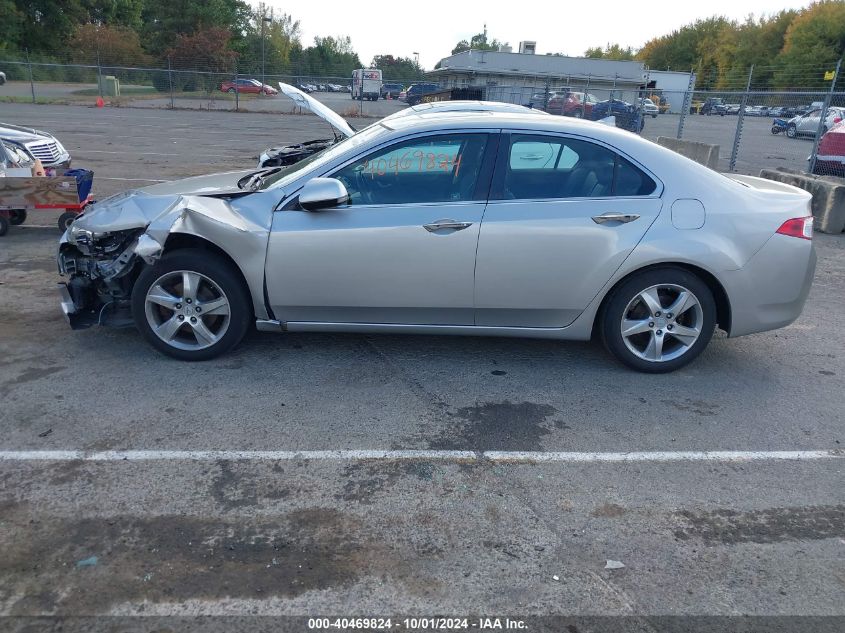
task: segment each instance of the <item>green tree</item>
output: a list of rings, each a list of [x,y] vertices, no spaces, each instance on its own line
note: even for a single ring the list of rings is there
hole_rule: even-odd
[[[494,38],[488,42],[486,31],[472,36],[470,40],[460,40],[452,50],[451,54],[455,54],[469,50],[492,51],[498,50],[502,46],[507,46],[507,43],[503,43]]]
[[[588,58],[619,60],[634,60],[636,52],[631,46],[624,48],[617,44],[612,44],[608,43],[603,49],[600,47],[588,48],[585,52],[584,56]]]
[[[796,16],[789,25],[784,37],[784,45],[778,60],[780,67],[775,77],[776,84],[780,87],[817,87],[825,85],[823,77],[825,71],[832,70],[845,51],[845,3],[838,1],[823,1],[812,4]]]
[[[0,0],[0,13],[3,17],[0,20],[0,51],[15,50],[22,48],[21,44],[23,40],[24,26],[26,17],[24,13],[20,11],[13,0]]]
[[[227,30],[231,36],[226,40],[235,46],[248,31],[253,14],[252,6],[242,0],[144,0],[144,5],[141,15],[143,23],[141,35],[147,50],[155,54],[159,54],[176,45],[178,36],[191,35],[201,30],[214,28]]]
[[[102,25],[126,27],[137,31],[142,26],[141,15],[145,0],[80,0],[81,6],[86,13],[86,21],[98,25]]]
[[[385,81],[396,81],[408,83],[422,79],[424,74],[422,69],[414,59],[399,57],[397,58],[392,55],[377,55],[372,60],[371,67],[381,69]]]
[[[292,16],[284,13],[276,15],[272,8],[268,11],[262,2],[253,13],[247,31],[241,39],[234,44],[234,48],[239,54],[239,66],[244,72],[257,73],[261,70],[262,50],[262,37],[266,72],[270,74],[290,74],[291,58],[294,48],[301,48],[300,37],[300,22],[294,20]],[[262,22],[265,18],[270,21],[265,21],[262,30]]]
[[[16,43],[16,48],[27,48],[31,51],[42,53],[57,53],[66,51],[65,44],[74,31],[77,25],[85,21],[86,13],[78,0],[16,0],[17,12],[23,19],[18,32],[19,39]],[[6,21],[5,12],[0,20]]]
[[[138,33],[126,27],[91,24],[84,24],[78,26],[73,36],[68,42],[72,61],[84,64],[91,64],[99,61],[106,66],[137,67],[146,67],[151,61],[143,50]]]

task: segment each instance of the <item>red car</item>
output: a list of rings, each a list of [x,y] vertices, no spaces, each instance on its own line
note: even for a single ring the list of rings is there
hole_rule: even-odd
[[[597,99],[591,93],[575,92],[568,92],[564,95],[558,94],[549,99],[548,105],[546,111],[552,114],[557,114],[579,118],[589,118],[592,111],[593,104],[597,103]]]
[[[278,90],[257,80],[244,78],[233,81],[226,81],[221,84],[220,91],[232,94],[238,93],[245,94],[254,94],[277,95]]]
[[[845,123],[839,122],[822,136],[819,143],[817,157],[813,173],[817,175],[822,175],[845,176]]]

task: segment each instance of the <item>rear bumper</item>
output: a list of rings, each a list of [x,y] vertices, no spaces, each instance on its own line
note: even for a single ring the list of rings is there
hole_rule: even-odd
[[[731,304],[731,325],[729,335],[733,337],[780,328],[789,325],[800,316],[810,290],[816,266],[816,254],[811,241],[782,235],[776,233],[751,259],[743,268],[723,274],[722,281]]]

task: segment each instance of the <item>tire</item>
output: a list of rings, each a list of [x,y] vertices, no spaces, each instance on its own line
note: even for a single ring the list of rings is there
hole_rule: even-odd
[[[234,94],[236,93],[236,89],[234,88],[229,88],[227,91],[228,94]]]
[[[646,373],[666,373],[674,371],[693,361],[709,343],[715,327],[716,313],[715,301],[709,288],[699,277],[684,269],[668,266],[635,273],[613,290],[604,304],[599,325],[603,342],[607,350],[628,367]],[[686,292],[686,300],[679,315],[666,311],[679,299],[682,292]],[[623,324],[627,320],[630,330],[639,329],[623,336]],[[651,309],[642,297],[650,298]],[[677,335],[683,327],[683,336]]]
[[[794,123],[790,123],[787,127],[785,132],[787,137],[792,138],[796,138],[797,136],[797,128],[795,124]]]
[[[154,348],[166,355],[180,360],[191,361],[209,360],[223,354],[239,343],[247,331],[252,320],[252,305],[249,293],[242,279],[229,263],[205,250],[185,249],[166,254],[154,265],[143,268],[133,288],[131,299],[133,318],[139,331]],[[185,295],[184,284],[185,274],[191,275],[195,287]],[[173,323],[172,334],[165,332],[160,335],[152,328]],[[215,303],[216,306],[203,315],[198,309],[201,305]],[[148,294],[155,287],[160,301],[148,301]],[[198,330],[191,324],[191,320],[204,326],[204,330]],[[204,332],[205,339],[196,332]]]
[[[6,235],[9,229],[10,223],[8,218],[4,215],[0,214],[0,236]]]
[[[583,118],[583,114],[580,109],[578,109],[573,111],[572,116],[575,118],[579,118],[577,119]]]
[[[59,230],[63,233],[70,227],[71,223],[75,220],[78,215],[77,213],[70,212],[66,211],[60,215],[57,222]]]
[[[27,211],[24,209],[17,209],[15,210],[11,210],[8,212],[9,216],[9,223],[12,225],[20,225],[24,223],[27,217]]]

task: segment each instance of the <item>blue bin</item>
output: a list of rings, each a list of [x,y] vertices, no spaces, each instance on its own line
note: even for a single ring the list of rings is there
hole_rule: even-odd
[[[69,177],[76,177],[79,200],[81,202],[86,201],[92,189],[94,172],[92,170],[80,169],[67,170],[63,175]]]

